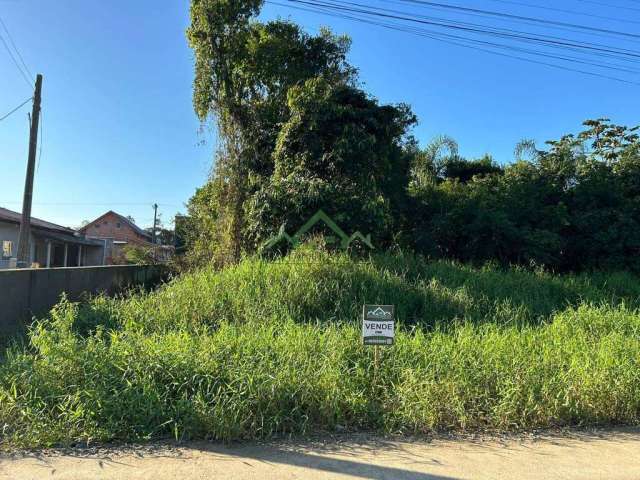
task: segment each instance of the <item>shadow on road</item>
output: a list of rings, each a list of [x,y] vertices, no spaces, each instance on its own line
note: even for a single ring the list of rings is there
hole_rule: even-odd
[[[369,463],[383,460],[387,455],[376,455],[375,449],[353,451],[349,454],[354,458],[339,458],[318,454],[327,452],[311,453],[300,450],[274,446],[230,448],[223,446],[211,445],[205,449],[208,453],[225,457],[234,456],[247,460],[252,460],[272,465],[285,465],[350,476],[356,478],[383,480],[455,480],[454,477],[418,472],[410,469],[412,464],[422,464],[427,463],[434,466],[439,465],[439,461],[405,457],[402,462],[407,464],[407,469],[395,466],[386,466]],[[340,455],[344,457],[344,447]],[[394,455],[398,458],[397,450]],[[359,460],[355,460],[356,454]]]

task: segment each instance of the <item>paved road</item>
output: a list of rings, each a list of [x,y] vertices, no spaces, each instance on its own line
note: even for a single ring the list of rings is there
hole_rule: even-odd
[[[25,479],[98,479],[102,480],[247,479],[285,480],[290,479],[391,479],[395,480],[530,479],[563,479],[640,480],[640,430],[627,429],[607,432],[576,433],[530,438],[414,441],[385,439],[362,435],[311,442],[292,442],[227,446],[200,443],[179,447],[164,446],[17,454],[0,456],[0,479],[20,480]]]

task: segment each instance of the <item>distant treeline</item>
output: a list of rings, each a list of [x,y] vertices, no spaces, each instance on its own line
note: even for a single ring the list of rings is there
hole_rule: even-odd
[[[411,214],[407,216],[406,231],[410,232],[408,241],[417,251],[436,256],[451,257],[467,261],[480,262],[493,260],[507,264],[541,265],[558,270],[640,268],[640,144],[637,136],[629,129],[612,125],[603,120],[584,122],[588,129],[577,136],[566,136],[556,142],[549,142],[549,150],[537,151],[530,142],[522,142],[516,150],[517,157],[527,152],[531,157],[500,168],[488,158],[473,161],[460,158],[454,153],[438,161],[437,156],[427,155],[424,168],[420,168],[409,190]]]
[[[201,120],[215,118],[221,140],[210,181],[197,191],[189,205],[188,244],[191,261],[227,263],[257,250],[284,225],[292,233],[321,208],[348,232],[370,233],[377,248],[401,247],[434,257],[451,257],[466,261],[541,266],[557,270],[640,267],[640,142],[634,128],[613,125],[606,119],[586,121],[584,133],[568,135],[540,150],[526,140],[516,147],[516,161],[503,167],[489,156],[479,159],[462,159],[453,140],[444,136],[421,148],[409,132],[417,120],[408,105],[381,105],[361,88],[357,70],[347,62],[350,40],[323,29],[316,37],[306,33],[296,24],[281,20],[263,23],[256,20],[263,0],[192,0],[188,36],[195,55],[194,107]]]

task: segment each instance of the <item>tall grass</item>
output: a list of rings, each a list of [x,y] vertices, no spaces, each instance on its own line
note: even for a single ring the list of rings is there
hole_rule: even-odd
[[[626,273],[569,276],[558,276],[540,271],[533,273],[522,269],[504,270],[489,266],[479,269],[449,261],[427,261],[424,257],[413,255],[379,255],[366,260],[354,261],[346,255],[333,255],[304,248],[277,262],[253,258],[222,271],[204,269],[192,274],[181,276],[163,288],[149,294],[142,294],[123,300],[99,299],[82,307],[76,322],[90,328],[95,324],[134,327],[156,332],[179,329],[197,330],[205,326],[214,327],[224,321],[235,323],[266,321],[271,318],[290,319],[300,323],[311,322],[354,323],[359,317],[363,303],[394,303],[400,320],[407,326],[431,327],[461,320],[476,323],[485,322],[516,325],[539,324],[550,319],[553,314],[570,306],[585,304],[625,305],[631,308],[640,307],[640,284],[637,277]]]
[[[640,289],[636,278],[626,274],[567,276],[490,268],[477,269],[448,262],[430,262],[415,256],[380,256],[363,262],[303,249],[278,263],[252,259],[223,271],[204,270],[178,278],[155,292],[118,299],[99,298],[80,306],[64,301],[30,332],[30,347],[10,350],[0,369],[0,424],[5,446],[34,446],[91,441],[142,440],[166,436],[178,438],[245,439],[340,428],[420,433],[438,430],[516,430],[564,425],[635,424],[640,421],[640,313],[636,310]],[[379,370],[374,375],[371,349],[361,346],[358,316],[363,302],[395,303],[401,325],[394,347],[384,349]]]

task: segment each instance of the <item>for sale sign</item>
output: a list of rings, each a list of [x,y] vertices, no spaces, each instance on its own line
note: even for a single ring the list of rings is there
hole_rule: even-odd
[[[394,334],[395,330],[394,325],[394,305],[364,305],[363,310],[363,328],[362,332],[364,345],[392,345],[394,340]]]

